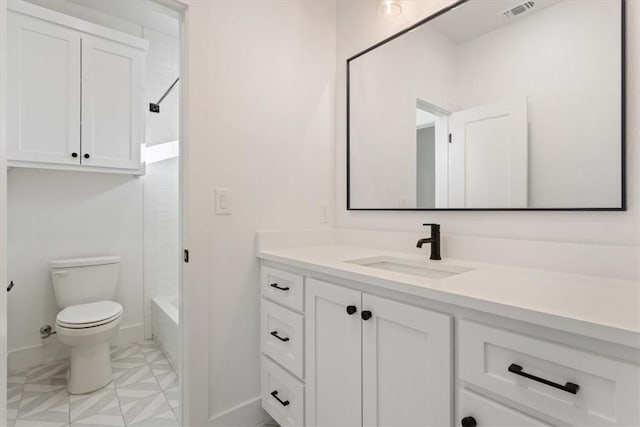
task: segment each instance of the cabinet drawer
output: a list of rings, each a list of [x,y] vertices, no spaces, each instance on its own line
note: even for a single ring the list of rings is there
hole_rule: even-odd
[[[263,267],[261,271],[261,287],[263,296],[291,308],[299,311],[303,311],[303,276],[279,270],[269,267]]]
[[[466,417],[472,417],[477,423],[477,427],[551,427],[550,425],[510,408],[465,389],[460,389],[458,395],[458,406],[459,410],[457,423],[454,425],[461,425],[462,419]]]
[[[285,308],[279,306],[263,298],[262,305],[261,338],[262,350],[264,353],[289,370],[295,375],[302,378],[303,374],[303,316]]]
[[[460,321],[458,339],[458,370],[461,380],[474,384],[575,426],[640,426],[640,417],[638,409],[640,367],[563,345],[467,321]]]
[[[265,356],[262,356],[262,379],[261,386],[262,406],[281,427],[304,427],[304,385],[294,377]]]

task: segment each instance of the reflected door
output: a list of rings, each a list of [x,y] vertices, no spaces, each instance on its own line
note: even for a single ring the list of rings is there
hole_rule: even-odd
[[[449,192],[450,208],[527,208],[527,194],[528,170],[527,161],[527,105],[526,98],[518,101],[486,105],[453,113],[450,118],[451,140],[449,152],[450,187]]]

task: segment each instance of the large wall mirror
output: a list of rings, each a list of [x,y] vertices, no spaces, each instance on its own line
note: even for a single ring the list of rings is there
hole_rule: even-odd
[[[406,30],[348,59],[348,136],[348,210],[379,210],[485,209],[492,210],[624,210],[624,0],[470,0],[459,2]]]

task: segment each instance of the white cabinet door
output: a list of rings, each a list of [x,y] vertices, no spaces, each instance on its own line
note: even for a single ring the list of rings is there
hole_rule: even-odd
[[[307,394],[306,403],[306,427],[360,426],[362,422],[361,403],[361,334],[362,323],[360,313],[361,292],[356,291],[312,279],[306,279],[306,317],[306,361]],[[357,311],[350,315],[346,310],[351,304]]]
[[[449,154],[450,168],[449,200],[451,208],[527,208],[528,164],[527,102],[524,100],[486,105],[453,113],[449,121],[451,127],[452,141]]]
[[[363,322],[362,366],[363,378],[363,425],[368,426],[404,426],[443,427],[452,425],[452,359],[451,316],[373,296],[363,294],[362,310],[371,312],[372,316]]]
[[[80,37],[79,33],[51,23],[10,11],[8,15],[7,46],[8,50],[7,139],[7,156],[9,160],[73,164],[80,164]]]
[[[144,121],[142,95],[143,52],[121,44],[96,37],[82,36],[82,165],[134,169],[139,168]]]

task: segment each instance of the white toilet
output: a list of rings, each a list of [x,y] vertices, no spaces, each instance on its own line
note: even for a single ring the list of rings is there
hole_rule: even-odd
[[[112,381],[109,340],[116,332],[121,320],[123,309],[121,305],[113,301],[117,286],[120,260],[118,256],[93,257],[56,260],[49,262],[57,304],[62,309],[57,315],[55,328],[60,342],[71,347],[71,357],[69,370],[67,376],[67,388],[70,394],[81,394],[91,392],[107,385]]]

